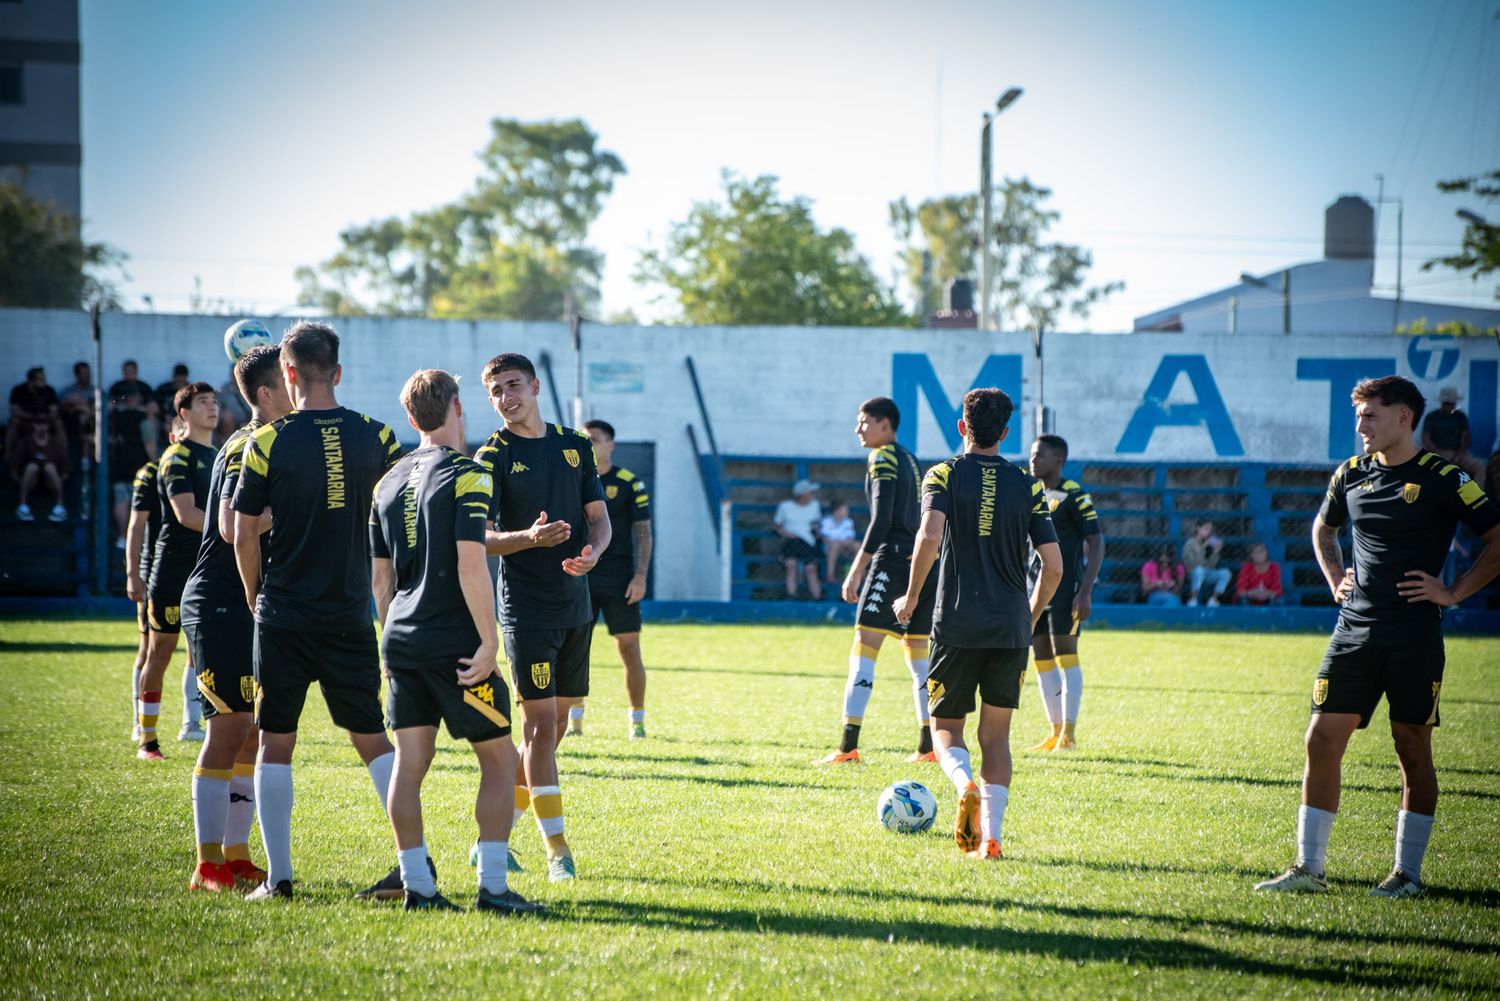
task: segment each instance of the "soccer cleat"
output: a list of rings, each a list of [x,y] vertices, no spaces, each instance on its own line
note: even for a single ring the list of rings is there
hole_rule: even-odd
[[[515,874],[525,872],[514,852],[507,845],[507,874]],[[469,855],[469,864],[471,868],[477,867],[479,850],[477,841],[471,848]]]
[[[492,894],[482,887],[478,891],[475,910],[502,914],[542,913],[546,911],[546,907],[539,903],[528,901],[510,888],[499,894]]]
[[[1265,892],[1320,893],[1329,891],[1326,879],[1323,875],[1315,874],[1304,864],[1299,861],[1278,877],[1255,884],[1254,890]]]
[[[236,881],[234,875],[226,864],[201,861],[197,865],[190,879],[189,891],[224,892],[236,889]]]
[[[293,896],[292,882],[288,880],[282,880],[273,885],[267,879],[244,898],[248,901],[290,900]]]
[[[570,882],[576,878],[576,869],[574,861],[570,854],[548,859],[548,876],[549,882]]]
[[[847,752],[835,751],[813,762],[814,766],[824,766],[836,764],[859,764],[861,760],[857,748]]]
[[[980,803],[980,794],[976,785],[971,782],[959,797],[955,819],[954,836],[955,842],[960,850],[966,853],[978,850],[980,841],[979,815]]]
[[[1054,746],[1050,749],[1055,752],[1075,752],[1077,749],[1076,740],[1064,734],[1057,736]]]
[[[139,747],[137,751],[137,757],[142,760],[160,761],[164,760],[164,756],[160,750],[156,741],[152,741]]]
[[[582,720],[570,720],[565,732],[565,736],[571,736],[580,737],[584,734]]]
[[[1055,750],[1062,734],[1052,734],[1042,741],[1028,750],[1035,752],[1045,752]]]
[[[999,842],[992,838],[984,841],[983,845],[973,851],[967,853],[970,858],[983,861],[1000,861],[1003,857],[1003,852]]]
[[[182,724],[177,737],[178,742],[203,742],[205,739],[205,734],[202,726],[197,723],[188,722]]]
[[[226,864],[236,881],[246,888],[253,888],[268,879],[268,873],[255,865],[248,859],[229,860]]]
[[[645,739],[647,735],[644,723],[633,723],[630,728],[629,739]]]
[[[909,763],[920,763],[924,762],[935,763],[937,760],[936,751],[923,752],[919,751],[915,751],[905,759]]]
[[[403,898],[406,893],[399,866],[395,866],[387,874],[374,884],[355,894],[356,899],[371,900],[391,900]],[[435,881],[437,874],[430,854],[427,859],[428,867]]]
[[[425,910],[448,911],[462,911],[463,909],[446,898],[439,892],[435,892],[430,896],[426,896],[410,891],[405,891],[404,898],[404,910],[408,911]]]
[[[1371,890],[1367,895],[1372,897],[1397,898],[1418,897],[1424,895],[1426,886],[1398,867],[1393,869],[1391,873]]]

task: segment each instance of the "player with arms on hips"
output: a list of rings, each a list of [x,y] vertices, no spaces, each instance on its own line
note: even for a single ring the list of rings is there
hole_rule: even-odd
[[[1459,467],[1413,444],[1426,401],[1411,381],[1390,376],[1359,382],[1351,395],[1363,452],[1337,467],[1313,528],[1313,549],[1341,613],[1313,686],[1311,722],[1305,736],[1306,761],[1298,823],[1296,863],[1281,876],[1255,885],[1261,891],[1324,892],[1327,844],[1340,799],[1342,758],[1354,731],[1367,726],[1382,696],[1388,701],[1391,731],[1402,779],[1393,871],[1370,892],[1373,897],[1414,897],[1425,892],[1421,870],[1439,795],[1431,745],[1433,728],[1439,724],[1439,697],[1445,662],[1441,611],[1479,591],[1500,572],[1500,510]],[[1439,577],[1459,522],[1484,540],[1486,547],[1471,569],[1446,588]],[[1352,529],[1353,566],[1345,569],[1337,533],[1346,522]]]
[[[519,819],[530,802],[546,844],[549,880],[556,882],[575,879],[575,862],[564,833],[564,819],[556,756],[571,703],[587,696],[593,617],[586,577],[611,543],[611,527],[589,437],[582,432],[541,421],[537,399],[539,387],[533,364],[523,355],[508,353],[491,358],[481,373],[491,404],[504,423],[474,455],[493,477],[494,489],[486,552],[501,557],[499,581],[503,641],[522,721],[521,765],[517,775],[514,818]]]
[[[1039,690],[1052,733],[1031,750],[1038,751],[1071,751],[1076,748],[1075,733],[1083,685],[1078,653],[1080,629],[1091,613],[1092,591],[1102,565],[1105,545],[1094,503],[1078,482],[1062,477],[1068,454],[1068,443],[1059,436],[1044,433],[1033,442],[1030,458],[1030,474],[1042,482],[1063,560],[1063,576],[1052,599],[1035,628],[1032,640]]]
[[[196,564],[183,591],[180,618],[197,676],[197,689],[206,722],[207,738],[200,752],[191,783],[198,861],[188,888],[218,892],[240,885],[251,889],[265,880],[267,873],[252,863],[247,843],[255,811],[254,766],[258,743],[253,721],[254,684],[253,671],[254,620],[246,606],[234,555],[236,519],[230,504],[242,473],[244,445],[255,430],[290,413],[291,405],[280,370],[278,346],[259,346],[243,354],[232,370],[240,394],[251,406],[251,421],[230,435],[213,463],[204,532]],[[271,519],[269,513],[261,515],[260,529],[269,530]]]
[[[888,636],[899,641],[911,677],[919,732],[917,747],[907,761],[935,761],[928,711],[927,686],[929,641],[937,587],[935,578],[928,580],[908,621],[897,621],[891,605],[907,589],[916,534],[920,520],[920,470],[916,458],[896,440],[901,413],[892,399],[877,396],[864,402],[858,411],[855,432],[860,444],[869,450],[864,487],[870,509],[870,520],[858,554],[843,583],[842,599],[859,606],[844,698],[843,729],[838,749],[813,764],[859,763],[858,742],[863,719],[873,689],[875,663],[883,640]]]
[[[139,638],[137,652],[132,671],[131,692],[132,743],[138,746],[140,742],[140,679],[148,657],[151,632],[146,613],[146,581],[149,577],[155,542],[161,526],[161,510],[157,495],[158,464],[153,460],[142,465],[134,475],[130,499],[130,513],[126,533],[125,560],[127,596],[136,603]],[[175,443],[180,422],[174,420],[169,442]]]
[[[254,792],[267,861],[268,877],[248,899],[262,900],[292,897],[291,820],[293,803],[292,758],[308,686],[318,683],[334,724],[345,731],[369,773],[384,816],[394,753],[385,731],[380,701],[379,651],[369,608],[371,591],[367,522],[375,484],[399,457],[400,446],[391,428],[337,404],[334,391],[341,378],[338,335],[326,324],[299,321],[280,342],[280,365],[294,411],[254,431],[244,449],[242,474],[231,504],[235,512],[234,551],[246,603],[254,612],[253,670],[256,687],[255,714],[260,737]],[[398,867],[359,896],[393,898],[403,894]],[[261,520],[269,508],[272,518],[265,560],[261,550]]]
[[[182,387],[173,397],[174,414],[185,424],[185,437],[168,446],[158,461],[157,487],[161,518],[147,591],[147,620],[151,631],[147,662],[140,681],[140,715],[141,739],[137,757],[149,760],[162,759],[156,735],[164,673],[177,647],[180,630],[180,607],[184,586],[193,568],[202,537],[212,469],[216,453],[211,443],[218,419],[217,398],[211,385],[199,382]],[[185,709],[182,739],[202,739],[195,678],[192,690],[184,684]]]
[[[624,669],[626,693],[629,703],[629,738],[645,739],[645,701],[646,675],[640,647],[641,617],[639,603],[646,593],[653,542],[649,494],[644,481],[630,471],[612,464],[616,430],[603,420],[591,420],[584,424],[590,438],[610,520],[613,543],[588,575],[590,596],[596,621],[601,612],[608,630],[615,642]],[[567,735],[583,735],[584,704],[581,700],[570,706]]]
[[[426,370],[413,373],[400,392],[410,425],[421,434],[419,447],[400,460],[377,484],[370,520],[373,595],[382,629],[381,642],[387,682],[387,713],[396,743],[395,769],[387,806],[397,846],[406,910],[461,910],[438,892],[424,843],[421,786],[434,757],[438,723],[445,722],[452,738],[469,741],[481,767],[475,814],[480,829],[477,860],[479,885],[476,909],[503,914],[542,910],[508,888],[507,861],[517,754],[510,737],[510,692],[496,669],[498,648],[493,591],[484,550],[492,490],[491,474],[459,451],[466,442],[457,380],[446,371]]]
[[[898,621],[909,621],[934,562],[938,561],[939,581],[928,684],[931,716],[941,766],[959,794],[954,836],[959,849],[977,860],[999,860],[1002,856],[1002,826],[1012,774],[1009,734],[1012,713],[1018,706],[1034,628],[1062,576],[1062,558],[1041,483],[997,454],[1015,408],[1003,391],[987,387],[966,393],[959,429],[966,451],[931,468],[923,481],[922,517],[907,590],[893,606]],[[975,709],[976,691],[981,699],[978,733],[983,788],[976,785],[963,735],[966,716]],[[1027,598],[1028,543],[1041,559],[1041,571]]]

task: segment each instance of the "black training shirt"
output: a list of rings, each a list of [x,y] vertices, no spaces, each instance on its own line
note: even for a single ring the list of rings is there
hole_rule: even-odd
[[[191,492],[195,504],[201,511],[206,509],[216,449],[187,439],[169,445],[158,461],[157,476],[157,489],[161,520],[161,527],[156,539],[152,571],[153,580],[185,582],[193,567],[202,536],[201,530],[188,528],[179,521],[171,504],[171,498]]]
[[[143,511],[147,513],[147,524],[138,561],[139,575],[143,582],[149,580],[154,554],[154,548],[161,524],[161,508],[157,495],[157,463],[149,460],[136,471],[132,485],[130,511]]]
[[[1097,513],[1090,497],[1076,480],[1065,479],[1054,489],[1044,488],[1043,492],[1056,533],[1062,557],[1063,573],[1058,590],[1073,587],[1080,578],[1083,568],[1084,538],[1100,534],[1101,530]],[[1038,560],[1032,568],[1039,572],[1040,565]]]
[[[245,605],[243,585],[236,564],[233,544],[224,541],[220,532],[219,513],[221,500],[232,498],[242,472],[244,447],[253,431],[263,425],[260,421],[253,421],[234,432],[225,442],[213,464],[204,530],[195,565],[184,589],[181,604],[181,620],[184,624],[222,615],[244,620],[250,617]]]
[[[589,575],[594,578],[607,578],[612,581],[627,581],[635,575],[633,524],[650,519],[650,497],[644,482],[628,470],[615,466],[608,472],[599,475],[607,511],[611,522],[612,540],[604,555]]]
[[[920,468],[914,455],[899,444],[893,442],[871,450],[868,459],[865,480],[865,491],[870,507],[870,521],[862,543],[862,551],[873,556],[877,554],[911,555],[920,521]]]

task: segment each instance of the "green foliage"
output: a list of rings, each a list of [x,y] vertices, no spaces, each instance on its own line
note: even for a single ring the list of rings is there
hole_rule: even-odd
[[[113,281],[100,275],[101,270],[120,268],[128,256],[108,244],[86,242],[80,236],[80,221],[54,204],[33,198],[13,179],[0,180],[0,307],[51,308],[87,308],[97,304],[103,310],[120,309],[119,289]]]
[[[1462,272],[1469,272],[1471,279],[1476,283],[1483,277],[1500,271],[1500,224],[1488,222],[1481,218],[1468,218],[1460,251],[1456,254],[1427,261],[1422,265],[1424,272],[1440,266]],[[1481,175],[1437,182],[1439,190],[1444,193],[1467,193],[1485,203],[1500,204],[1500,169]],[[1500,300],[1500,283],[1495,288],[1495,297]]]
[[[1064,314],[1086,319],[1092,306],[1125,286],[1120,281],[1097,286],[1084,285],[1093,263],[1091,253],[1080,246],[1046,240],[1046,233],[1061,215],[1046,205],[1052,191],[1025,179],[1003,179],[996,194],[999,211],[991,238],[993,304],[1000,329],[1054,329]],[[980,268],[981,228],[978,196],[970,194],[927,200],[914,209],[904,197],[890,204],[889,214],[893,230],[904,246],[900,259],[914,302],[919,302],[924,317],[938,307],[937,296],[949,280],[963,275],[977,280]],[[927,302],[921,302],[924,251],[931,259],[931,289]]]
[[[1491,336],[1500,333],[1500,327],[1481,328],[1471,323],[1460,321],[1448,321],[1437,324],[1430,324],[1424,317],[1397,326],[1395,332],[1400,335]]]
[[[372,314],[456,318],[561,319],[567,295],[572,294],[579,309],[586,311],[595,300],[604,258],[585,244],[589,228],[625,166],[615,154],[598,148],[596,135],[580,120],[529,123],[497,118],[491,122],[491,139],[479,156],[484,168],[473,189],[456,201],[402,219],[392,217],[350,227],[340,234],[341,249],[318,268],[298,267],[299,304],[315,306],[332,315]]]
[[[722,176],[724,200],[695,202],[686,220],[671,225],[663,249],[643,251],[635,272],[636,282],[664,287],[679,311],[678,322],[700,325],[904,326],[909,323],[887,288],[877,279],[867,260],[858,254],[852,235],[841,228],[820,230],[812,216],[812,201],[802,196],[784,200],[779,196],[777,177],[766,175],[748,179],[726,170]]]

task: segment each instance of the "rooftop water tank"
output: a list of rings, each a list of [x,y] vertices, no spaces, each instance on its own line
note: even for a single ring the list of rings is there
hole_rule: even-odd
[[[1361,197],[1345,194],[1325,210],[1325,259],[1358,260],[1373,260],[1375,253],[1374,211],[1371,205]]]

